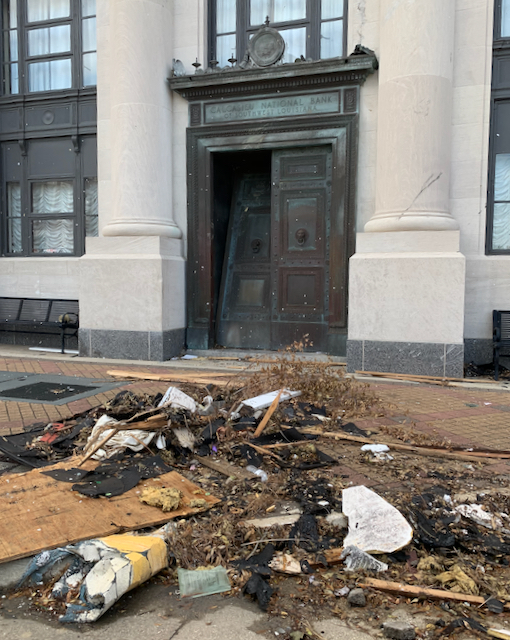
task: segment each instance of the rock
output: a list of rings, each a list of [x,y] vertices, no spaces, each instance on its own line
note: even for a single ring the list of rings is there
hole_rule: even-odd
[[[412,624],[399,620],[392,620],[390,619],[383,624],[383,631],[385,636],[394,640],[414,640],[416,633]]]
[[[348,603],[352,606],[357,606],[362,607],[366,606],[366,598],[363,589],[359,588],[355,588],[348,593],[347,599]]]

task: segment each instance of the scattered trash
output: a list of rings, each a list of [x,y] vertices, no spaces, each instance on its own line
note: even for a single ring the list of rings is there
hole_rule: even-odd
[[[96,449],[94,454],[91,456],[93,459],[100,460],[114,457],[128,448],[136,452],[140,451],[151,442],[156,434],[154,431],[149,432],[135,429],[131,430],[116,430],[115,427],[120,423],[113,418],[103,415],[96,423],[88,439],[84,452],[86,454],[91,450],[100,442],[104,443],[100,448]],[[114,427],[108,430],[108,426]]]
[[[413,534],[412,528],[398,510],[374,492],[364,486],[358,486],[344,489],[342,493],[343,512],[347,516],[349,524],[349,530],[344,542],[346,547],[352,545],[368,553],[391,553],[402,549],[411,542]]]
[[[365,452],[369,452],[373,454],[375,459],[382,460],[393,460],[393,457],[386,452],[390,452],[390,447],[384,444],[366,444],[361,447],[361,451]]]
[[[388,570],[388,565],[378,560],[355,546],[352,545],[345,547],[340,557],[345,561],[345,571],[360,571],[360,570],[381,572]]]
[[[301,391],[291,391],[287,389],[280,391],[275,391],[251,398],[242,401],[242,405],[248,407],[256,411],[262,410],[268,408],[279,395],[279,403],[301,395]]]
[[[255,475],[259,477],[262,482],[267,482],[268,478],[268,476],[266,472],[252,465],[246,465],[246,470]]]
[[[185,409],[191,412],[196,411],[197,403],[189,396],[176,387],[174,386],[170,386],[159,403],[157,408],[171,407],[169,408]]]
[[[202,570],[196,570],[192,571],[178,568],[178,574],[180,597],[183,598],[189,597],[193,598],[231,591],[231,587],[225,567],[220,566],[212,568],[205,568]]]
[[[303,573],[302,567],[300,562],[294,558],[289,554],[282,553],[278,553],[269,563],[270,568],[278,572],[297,575]]]
[[[490,628],[487,630],[487,634],[493,637],[500,638],[498,639],[505,640],[509,640],[510,638],[510,632],[509,630],[501,629]]]
[[[41,468],[21,476],[0,476],[1,541],[0,562],[40,552],[45,559],[38,571],[45,584],[32,586],[35,604],[52,602],[61,590],[66,596],[55,607],[65,616],[92,615],[114,596],[110,587],[90,605],[84,585],[90,566],[79,573],[83,558],[68,551],[112,534],[157,526],[172,520],[165,533],[166,547],[177,567],[160,576],[165,581],[179,580],[180,595],[185,598],[230,591],[253,596],[263,610],[289,621],[276,627],[275,635],[303,640],[319,637],[307,620],[317,606],[343,619],[353,607],[370,606],[355,613],[363,620],[385,620],[393,606],[437,608],[438,615],[418,635],[428,639],[464,629],[481,632],[464,614],[483,609],[483,626],[490,627],[485,617],[510,610],[510,581],[507,577],[510,535],[505,527],[510,520],[510,490],[501,476],[483,474],[484,463],[510,459],[510,453],[460,449],[401,425],[379,425],[376,432],[347,420],[380,415],[385,411],[366,387],[346,378],[332,365],[311,364],[290,358],[288,364],[277,361],[266,371],[241,379],[239,375],[184,373],[180,383],[176,374],[127,374],[132,377],[173,383],[159,385],[160,393],[148,394],[123,391],[103,405],[66,420],[36,426],[22,434],[0,438],[0,449],[15,462],[25,462]],[[411,640],[411,628],[389,631],[383,634],[398,640]],[[373,456],[387,456],[391,449],[391,464],[374,464]],[[394,582],[366,577],[385,570]],[[377,493],[360,484],[376,481]],[[453,615],[445,622],[441,616],[443,609]],[[113,550],[114,567],[120,562]],[[14,529],[12,521],[23,523]]]
[[[500,529],[504,526],[501,518],[490,513],[484,510],[482,505],[476,504],[461,504],[456,507],[455,511],[468,518],[480,525],[493,530]]]
[[[66,613],[60,617],[60,622],[93,622],[103,615],[123,594],[141,584],[157,573],[168,565],[167,550],[163,530],[147,536],[119,535],[90,540],[39,554],[31,562],[20,582],[20,587],[27,585],[35,585],[55,577],[55,564],[60,575],[53,586],[50,598],[65,603]]]

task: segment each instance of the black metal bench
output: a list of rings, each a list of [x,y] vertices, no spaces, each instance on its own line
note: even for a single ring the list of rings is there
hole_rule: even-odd
[[[59,330],[61,337],[61,352],[64,353],[66,338],[78,336],[79,320],[79,302],[75,300],[61,300],[0,297],[0,331],[10,331],[32,333],[54,333]]]
[[[493,346],[494,378],[497,381],[499,377],[499,359],[500,355],[510,355],[510,311],[493,310]],[[502,350],[507,352],[505,353],[501,353]]]

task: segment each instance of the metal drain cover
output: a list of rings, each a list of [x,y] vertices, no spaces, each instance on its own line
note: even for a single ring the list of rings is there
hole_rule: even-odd
[[[36,382],[34,383],[13,388],[5,391],[0,391],[0,397],[35,401],[52,402],[72,397],[83,393],[92,392],[100,387],[95,387],[72,384],[73,385],[59,383],[57,384],[49,382]]]

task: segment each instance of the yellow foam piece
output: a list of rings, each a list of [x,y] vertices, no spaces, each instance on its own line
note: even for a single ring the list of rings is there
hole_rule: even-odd
[[[134,588],[154,575],[162,569],[168,566],[167,545],[160,537],[144,536],[136,536],[120,534],[101,538],[101,541],[110,547],[124,554],[130,562],[132,566],[131,583],[130,588]]]

